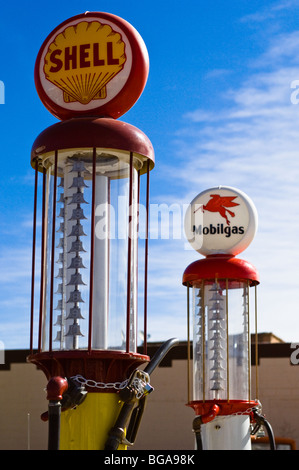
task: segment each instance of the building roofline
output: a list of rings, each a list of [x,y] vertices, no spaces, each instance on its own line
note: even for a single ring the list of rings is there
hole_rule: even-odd
[[[271,342],[267,343],[258,343],[258,361],[262,358],[290,358],[294,348],[292,343],[276,342]],[[15,350],[4,350],[4,364],[0,364],[0,371],[11,370],[11,364],[18,363],[27,363],[27,357],[30,353],[29,349],[17,349]],[[188,345],[187,341],[181,341],[178,345],[170,350],[160,364],[159,367],[172,367],[172,360],[187,360],[187,351]],[[150,343],[147,343],[147,355],[152,357],[161,345],[163,342],[154,342]],[[256,360],[255,361],[256,347],[254,343],[251,344],[251,364],[255,366]],[[192,360],[192,342],[190,342],[190,357]],[[142,346],[138,348],[138,352],[143,353],[143,348]]]

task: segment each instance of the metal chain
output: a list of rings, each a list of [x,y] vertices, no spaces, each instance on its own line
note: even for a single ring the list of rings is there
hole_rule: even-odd
[[[254,406],[243,411],[236,412],[229,416],[242,415],[249,415],[255,410],[257,410],[260,414],[262,411],[262,406],[259,400],[256,401],[257,404]]]
[[[260,414],[262,411],[262,406],[260,402],[258,401],[257,400],[257,405],[250,407],[243,411],[239,411],[232,413],[228,415],[221,415],[217,416],[217,419],[224,419],[228,417],[229,415],[230,417],[233,416],[250,415],[255,410],[257,410]]]
[[[248,415],[250,415],[256,407],[252,407],[250,408],[249,408],[243,411],[236,412],[230,415],[231,416]]]
[[[83,376],[79,374],[70,378],[76,381],[82,385],[92,388],[121,390],[127,387],[129,383],[131,387],[135,389],[136,393],[136,398],[140,399],[144,394],[149,392],[151,388],[149,385],[149,375],[143,371],[137,370],[134,374],[131,379],[127,379],[122,382],[107,383],[101,382],[97,382],[91,379],[87,379],[83,377]]]
[[[101,382],[97,382],[91,379],[86,379],[81,375],[77,375],[70,378],[78,382],[82,385],[89,386],[87,387],[94,388],[104,389],[108,388],[118,390],[124,389],[127,385],[129,381],[128,379],[122,382],[106,383]]]

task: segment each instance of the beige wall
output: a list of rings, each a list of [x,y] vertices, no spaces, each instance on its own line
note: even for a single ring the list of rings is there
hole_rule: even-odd
[[[266,419],[270,422],[276,437],[286,437],[295,440],[297,449],[299,450],[299,367],[290,365],[290,358],[261,358],[258,372],[259,396]],[[255,386],[255,373],[253,369],[252,385]]]
[[[4,370],[0,371],[0,388],[1,392],[0,409],[0,450],[25,450],[29,447],[33,450],[47,449],[47,424],[40,419],[40,415],[47,410],[47,403],[45,389],[47,382],[43,373],[30,364],[16,364],[12,363],[9,371]]]
[[[147,400],[147,405],[135,444],[134,449],[139,450],[143,449],[158,450],[162,449],[189,450],[194,450],[194,438],[192,430],[192,423],[195,416],[192,408],[185,406],[188,400],[187,393],[187,361],[183,360],[172,360],[172,367],[160,367],[155,370],[152,375],[151,380],[154,390],[149,396]]]
[[[48,430],[47,424],[40,419],[40,415],[47,410],[48,404],[45,389],[47,382],[43,373],[35,368],[32,364],[11,364],[11,371],[0,371],[1,408],[0,433],[0,450],[28,449],[28,442],[31,450],[38,450],[47,449]],[[186,361],[173,361],[173,367],[157,368],[150,379],[154,390],[149,397],[135,445],[131,450],[150,449],[193,449],[192,421],[195,413],[185,405],[187,401],[186,382]]]
[[[194,418],[194,411],[186,406],[187,398],[187,363],[185,359],[172,360],[172,367],[159,367],[153,373],[151,380],[154,390],[147,400],[147,405],[135,444],[132,450],[148,449],[153,450],[194,450],[194,439],[192,431],[192,422]],[[10,371],[0,370],[0,388],[1,392],[0,409],[0,450],[27,449],[47,449],[47,443],[48,433],[47,424],[40,419],[40,415],[47,410],[47,403],[45,390],[46,379],[43,373],[30,364],[20,363],[12,363]],[[261,358],[259,368],[259,398],[263,406],[263,411],[273,428],[275,436],[295,439],[299,450],[299,368],[290,364],[289,358]],[[253,391],[255,388],[255,372],[253,367],[252,377]]]
[[[148,405],[134,449],[194,449],[194,439],[192,431],[192,422],[195,416],[193,410],[185,406],[187,398],[186,360],[173,361],[173,368],[160,368],[154,372],[151,382],[157,388],[148,399]],[[287,358],[260,358],[258,372],[258,397],[262,406],[262,412],[271,425],[275,436],[280,437],[294,439],[299,450],[299,367],[289,365],[291,361]],[[252,367],[252,399],[256,399],[256,376],[255,367]]]

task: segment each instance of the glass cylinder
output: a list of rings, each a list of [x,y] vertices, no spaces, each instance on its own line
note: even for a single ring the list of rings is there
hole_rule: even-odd
[[[250,400],[250,347],[249,324],[249,282],[216,278],[212,280],[204,280],[199,283],[194,283],[192,288],[193,298],[192,302],[193,306],[193,400],[199,401],[212,400]]]
[[[128,152],[108,154],[91,149],[77,152],[56,151],[50,154],[43,162],[44,172],[43,205],[44,209],[42,238],[43,242],[44,262],[41,279],[40,351],[88,349],[89,342],[92,349],[104,350],[109,349],[135,352],[137,348],[137,261],[139,172],[143,164],[142,159]]]

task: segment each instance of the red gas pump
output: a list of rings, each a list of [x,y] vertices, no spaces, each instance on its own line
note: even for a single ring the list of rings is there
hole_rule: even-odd
[[[205,190],[193,199],[186,213],[185,229],[188,240],[193,248],[205,257],[190,264],[183,273],[183,284],[188,288],[188,322],[192,310],[193,336],[193,397],[188,403],[194,410],[196,414],[193,426],[197,439],[198,448],[208,450],[251,450],[251,423],[258,423],[259,427],[265,420],[260,413],[261,407],[257,395],[251,399],[251,309],[254,313],[254,329],[257,324],[257,286],[259,282],[259,274],[252,264],[235,256],[248,246],[254,238],[257,227],[257,213],[254,205],[250,198],[242,192],[234,188],[221,186]],[[190,290],[192,299],[190,303]]]
[[[63,22],[47,37],[38,54],[35,69],[35,81],[39,96],[49,111],[61,120],[43,131],[36,139],[32,147],[31,164],[35,172],[35,180],[30,355],[28,360],[44,371],[48,380],[47,395],[49,406],[44,418],[49,420],[49,449],[83,449],[126,448],[136,431],[136,425],[128,427],[128,420],[134,408],[152,389],[149,383],[149,372],[140,368],[147,363],[151,373],[157,358],[152,362],[147,354],[147,275],[148,241],[149,179],[154,163],[154,152],[151,142],[143,132],[131,125],[116,119],[128,110],[139,97],[146,83],[148,72],[148,55],[143,41],[135,29],[123,19],[107,13],[88,12]],[[139,206],[143,180],[145,184],[146,223],[143,318],[138,321],[138,253]],[[137,351],[138,328],[142,329],[144,339],[142,353]],[[41,231],[38,239],[38,209],[41,205]],[[175,339],[165,344],[161,354],[177,343]],[[133,415],[137,424],[142,406]],[[40,264],[36,253],[40,241]]]

